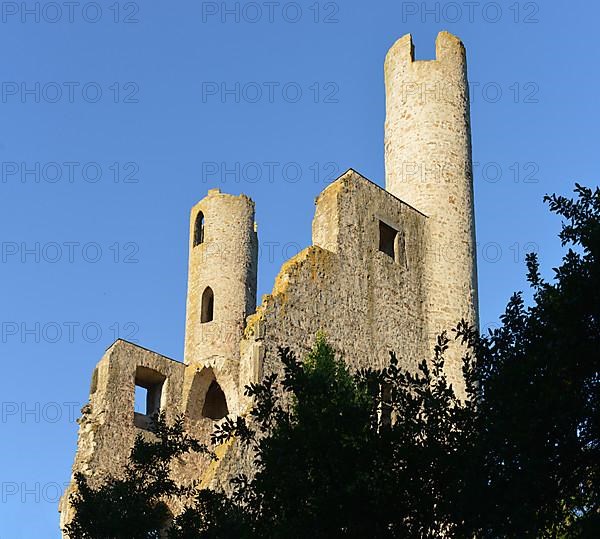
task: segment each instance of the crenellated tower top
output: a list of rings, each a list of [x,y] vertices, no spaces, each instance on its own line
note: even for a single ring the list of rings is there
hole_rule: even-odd
[[[465,47],[457,36],[441,31],[436,38],[436,56],[434,60],[415,61],[412,37],[408,34],[398,40],[390,49],[385,60],[386,104],[385,139],[386,189],[428,216],[426,236],[425,271],[423,282],[431,350],[436,333],[453,328],[462,318],[477,323],[475,239],[469,93]]]

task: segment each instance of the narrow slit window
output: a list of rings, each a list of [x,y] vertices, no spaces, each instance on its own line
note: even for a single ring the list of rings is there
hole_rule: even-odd
[[[379,408],[379,424],[380,428],[388,428],[392,426],[393,420],[392,414],[393,410],[392,401],[392,386],[388,383],[382,383],[380,389],[380,396],[381,398]]]
[[[202,296],[201,315],[201,323],[211,322],[214,317],[214,294],[211,288],[207,287],[204,291]]]
[[[202,212],[199,212],[196,217],[195,223],[194,234],[194,247],[204,242],[204,216]]]
[[[395,260],[395,251],[396,239],[398,232],[393,228],[381,221],[379,223],[379,250],[389,256]]]

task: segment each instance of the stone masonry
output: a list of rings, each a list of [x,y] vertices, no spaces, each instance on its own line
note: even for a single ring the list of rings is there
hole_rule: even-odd
[[[119,339],[106,352],[93,372],[89,403],[83,408],[73,472],[80,471],[99,482],[106,473],[119,474],[138,433],[147,434],[151,414],[162,408],[170,419],[183,413],[189,432],[207,444],[215,421],[246,412],[250,404],[244,394],[244,386],[280,369],[276,348],[289,345],[301,358],[310,348],[316,333],[320,330],[351,368],[383,367],[394,350],[404,368],[414,369],[419,361],[431,357],[433,340],[441,330],[453,327],[462,317],[477,325],[477,299],[469,106],[465,48],[458,38],[444,31],[437,36],[435,60],[415,61],[411,35],[404,36],[390,49],[385,62],[387,112],[385,127],[386,190],[350,169],[317,196],[311,245],[286,262],[280,270],[271,293],[256,307],[258,242],[254,218],[254,202],[244,195],[232,196],[214,189],[191,210],[186,334],[183,363]],[[202,457],[190,457],[179,462],[174,473],[182,481],[202,480],[202,486],[227,489],[229,478],[242,471],[251,471],[252,461],[234,442],[217,448],[219,460],[213,463]],[[448,377],[457,388],[463,387],[459,350],[452,344],[447,361]],[[74,487],[72,482],[60,502],[61,528],[73,517],[68,498]],[[134,412],[135,385],[147,390],[145,414]]]

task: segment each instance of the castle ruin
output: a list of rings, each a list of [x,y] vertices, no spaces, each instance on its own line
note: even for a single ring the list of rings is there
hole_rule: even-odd
[[[286,262],[280,270],[271,293],[256,307],[258,248],[253,201],[245,195],[232,196],[213,189],[191,209],[185,350],[182,363],[120,339],[109,347],[93,372],[88,404],[82,410],[77,451],[73,469],[99,481],[106,473],[117,474],[125,463],[138,433],[147,431],[152,413],[163,409],[169,421],[183,413],[189,433],[208,444],[215,420],[244,413],[250,404],[243,387],[280,368],[277,347],[288,346],[303,358],[318,331],[323,331],[331,345],[352,368],[385,367],[393,349],[403,367],[413,370],[422,359],[431,357],[435,336],[452,327],[461,319],[477,324],[477,290],[469,104],[465,48],[458,38],[443,31],[437,36],[435,60],[415,61],[411,35],[404,36],[393,45],[385,60],[386,106],[385,137],[385,190],[350,169],[317,196],[311,245]],[[229,478],[252,465],[234,443],[217,448],[219,460],[211,463],[205,456],[192,456],[177,467],[176,474],[181,481],[199,479],[204,487],[225,488]],[[462,385],[460,351],[452,345],[447,355],[447,377],[459,389]],[[73,481],[60,502],[61,528],[73,517],[68,498],[74,487]],[[134,412],[135,386],[146,389],[146,413]]]

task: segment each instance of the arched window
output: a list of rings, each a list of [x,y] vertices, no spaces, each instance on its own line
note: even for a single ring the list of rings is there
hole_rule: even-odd
[[[193,245],[194,247],[204,242],[204,216],[202,212],[199,212],[196,217],[195,223],[194,234],[194,241]]]
[[[229,414],[225,395],[218,383],[214,380],[207,391],[202,411],[202,416],[208,418],[215,420],[219,420]]]
[[[204,323],[212,321],[214,316],[214,294],[211,288],[207,287],[204,291],[202,295],[201,314],[201,323]]]

